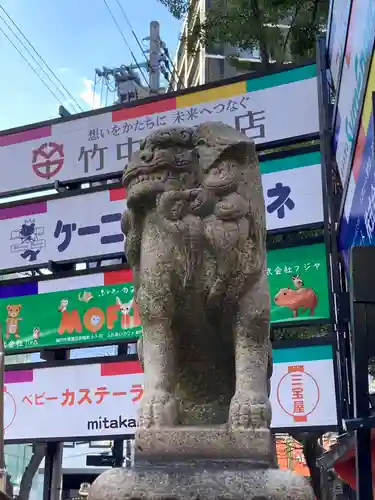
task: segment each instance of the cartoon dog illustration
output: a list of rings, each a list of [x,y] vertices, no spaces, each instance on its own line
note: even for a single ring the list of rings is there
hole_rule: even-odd
[[[133,306],[134,299],[132,299],[128,302],[126,303],[122,303],[118,296],[117,298],[116,296],[116,302],[117,304],[120,308],[121,313],[125,316],[129,316],[130,313]]]

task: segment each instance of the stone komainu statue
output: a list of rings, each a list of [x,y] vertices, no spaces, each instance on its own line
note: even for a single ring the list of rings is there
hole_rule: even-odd
[[[192,128],[172,127],[159,130],[146,137],[124,173],[123,181],[127,191],[127,209],[123,217],[123,230],[126,236],[125,249],[128,261],[134,272],[135,292],[143,323],[143,344],[141,352],[145,369],[145,391],[141,406],[140,427],[228,423],[233,427],[268,427],[270,422],[269,383],[272,363],[270,359],[269,320],[270,301],[266,276],[266,235],[264,203],[260,172],[253,141],[229,126],[210,122]]]

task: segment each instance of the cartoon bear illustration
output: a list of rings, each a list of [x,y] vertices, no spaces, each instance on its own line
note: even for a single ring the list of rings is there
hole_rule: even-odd
[[[22,320],[19,315],[23,306],[19,304],[17,305],[8,305],[7,308],[8,317],[6,321],[6,339],[9,339],[12,334],[15,338],[19,338],[19,327],[18,322]]]

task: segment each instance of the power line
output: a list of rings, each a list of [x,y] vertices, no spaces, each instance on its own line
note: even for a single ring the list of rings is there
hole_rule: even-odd
[[[44,70],[36,59],[25,46],[23,42],[20,39],[14,32],[10,26],[2,16],[0,14],[0,18],[4,23],[5,25],[18,41],[21,45],[31,57],[34,61],[41,72],[43,72],[63,98],[64,99],[59,98],[59,102],[61,105],[61,100],[64,100],[65,98],[64,94],[62,92],[47,73]]]
[[[41,81],[43,84],[55,98],[60,105],[61,101],[51,89],[45,81],[44,81],[36,70],[27,59],[21,52],[14,43],[8,36],[3,29],[0,26],[0,30],[9,42],[15,49],[18,53],[24,60],[31,69]]]
[[[35,48],[26,36],[7,12],[1,4],[0,8],[8,18],[27,43],[39,58],[48,70],[65,91],[79,109],[83,112],[82,108],[74,97],[64,85],[56,75],[47,63]],[[43,69],[40,64],[25,46],[19,38],[12,30],[9,25],[4,18],[0,16],[3,21],[7,26],[8,28],[38,65],[41,69],[62,95],[64,95],[61,91],[56,85],[50,77]]]
[[[107,9],[109,12],[111,16],[127,47],[137,67],[144,79],[148,87],[150,87],[149,84],[148,80],[145,76],[143,71],[138,62],[133,52],[130,47],[129,43],[127,41],[125,36],[111,10],[107,2],[107,0],[103,0],[105,4]]]
[[[129,19],[126,14],[123,7],[119,0],[116,0],[117,3],[131,31],[142,53],[145,58],[146,62],[149,62],[143,47],[136,34],[133,29],[132,25],[129,20]]]

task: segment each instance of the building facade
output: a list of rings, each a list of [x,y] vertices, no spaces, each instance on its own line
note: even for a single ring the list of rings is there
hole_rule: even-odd
[[[239,56],[239,61],[260,61],[259,51],[239,51],[228,46],[218,46],[209,48],[202,46],[199,41],[193,42],[187,42],[193,38],[189,35],[193,32],[199,31],[200,24],[204,21],[207,10],[211,7],[212,0],[191,0],[191,5],[189,13],[184,22],[174,62],[174,72],[170,82],[170,90],[174,90],[192,87],[206,83],[232,77],[242,73],[232,65],[228,60],[228,56]]]
[[[234,48],[228,45],[205,47],[197,40],[194,43],[192,33],[199,32],[201,23],[203,23],[207,12],[212,4],[212,0],[190,0],[190,10],[184,22],[174,62],[173,72],[170,80],[169,91],[192,87],[233,77],[249,72],[248,69],[241,70],[234,66],[232,61],[230,61],[230,57],[235,57],[238,61],[246,63],[255,63],[255,67],[261,61],[259,49],[249,50],[242,50]],[[288,30],[290,26],[286,23],[278,26],[282,30]]]

